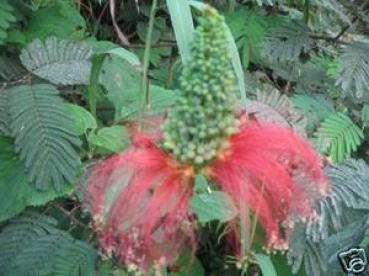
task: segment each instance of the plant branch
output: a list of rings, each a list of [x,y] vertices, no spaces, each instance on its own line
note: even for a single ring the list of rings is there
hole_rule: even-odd
[[[130,43],[119,27],[116,21],[115,14],[115,0],[111,0],[109,1],[110,5],[110,12],[114,29],[118,36],[118,38],[122,46],[126,46],[126,47],[130,45]]]
[[[328,37],[320,35],[315,35],[311,34],[310,37],[310,38],[320,40],[324,40],[328,42],[341,44],[344,45],[349,45],[350,43],[340,40],[336,39],[336,37]]]
[[[150,14],[148,30],[146,38],[144,57],[143,66],[142,82],[141,86],[141,90],[143,97],[143,109],[143,113],[149,105],[149,93],[148,78],[149,62],[153,31],[156,12],[158,1],[159,0],[153,0],[151,9]]]
[[[74,223],[84,228],[88,229],[89,227],[79,220],[73,216],[73,210],[70,212],[65,209],[64,208],[64,207],[58,204],[55,204],[55,207],[60,211]]]

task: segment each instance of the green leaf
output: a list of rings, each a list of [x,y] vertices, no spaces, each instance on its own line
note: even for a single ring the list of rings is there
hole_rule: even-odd
[[[194,189],[196,193],[202,193],[209,192],[209,184],[205,176],[201,174],[197,174],[195,178],[195,184]]]
[[[312,48],[313,44],[312,40],[309,35],[309,29],[307,25],[300,21],[295,21],[291,22],[289,21],[284,24],[275,28],[271,29],[265,39],[264,46],[264,53],[270,60],[275,61],[298,61],[299,55],[302,53],[306,53]]]
[[[31,213],[13,219],[4,227],[0,233],[0,245],[1,249],[0,260],[0,275],[6,275],[29,276],[45,276],[49,275],[62,276],[88,276],[95,275],[95,263],[97,255],[95,250],[89,245],[84,242],[74,239],[67,233],[56,228],[56,222],[53,218]]]
[[[54,5],[39,9],[31,13],[30,21],[26,24],[27,28],[25,32],[29,42],[37,38],[38,39],[43,40],[51,36],[56,36],[63,39],[79,39],[85,36],[86,23],[83,17],[75,7],[66,1],[56,1],[58,2]]]
[[[38,206],[43,205],[54,199],[65,195],[72,191],[71,187],[65,187],[64,191],[58,192],[51,190],[44,192],[38,191],[28,182],[23,165],[18,159],[14,152],[14,146],[12,141],[10,138],[0,137],[0,198],[0,222],[8,219],[21,212],[28,206]]]
[[[139,71],[133,67],[125,60],[118,58],[108,57],[104,62],[100,76],[100,82],[107,92],[106,96],[114,106],[116,111],[115,116],[115,121],[130,119],[136,117],[142,110],[142,105],[141,88],[140,84],[141,76]],[[149,100],[150,104],[148,110],[148,114],[158,114],[163,113],[174,103],[178,96],[177,91],[168,90],[152,84],[149,88]]]
[[[141,99],[140,88],[141,79],[140,72],[126,61],[119,58],[114,58],[113,55],[105,58],[102,66],[101,71],[99,78],[99,83],[107,90],[106,96],[109,100],[114,106],[116,111],[115,114],[115,120],[119,120],[121,111],[125,105],[129,107],[133,99]]]
[[[206,223],[215,220],[222,222],[228,221],[234,218],[238,213],[237,209],[229,195],[223,192],[215,191],[208,193],[203,193],[195,194],[192,199],[190,205],[192,210],[197,216],[200,223]]]
[[[315,143],[317,147],[320,151],[328,153],[328,155],[334,163],[342,162],[345,158],[349,157],[354,152],[358,149],[358,147],[362,142],[364,135],[362,131],[350,118],[345,115],[338,112],[334,113],[325,119],[321,126],[315,134],[316,139]]]
[[[0,45],[1,45],[5,44],[8,34],[8,30],[10,27],[11,23],[16,21],[16,17],[13,14],[14,10],[13,6],[11,6],[7,0],[0,0]]]
[[[361,117],[363,125],[363,128],[367,127],[367,126],[369,123],[369,106],[368,104],[364,104],[364,105],[361,112]]]
[[[72,85],[79,84],[88,84],[91,68],[91,64],[90,59],[92,55],[92,50],[86,43],[74,42],[67,40],[61,40],[55,37],[48,37],[45,43],[43,43],[38,39],[35,40],[27,46],[27,48],[22,50],[20,57],[21,62],[29,71],[38,76],[49,81],[54,84]]]
[[[271,276],[277,276],[277,274],[273,264],[271,260],[270,256],[263,254],[256,254],[255,257],[258,265],[262,272],[262,275]]]
[[[116,266],[115,267],[111,261],[112,260],[107,260],[99,264],[97,272],[96,271],[96,276],[131,276],[131,274],[122,268],[120,268]]]
[[[291,100],[285,95],[280,93],[278,90],[271,88],[272,90],[269,92],[264,92],[258,91],[256,96],[256,100],[251,101],[247,101],[246,107],[247,111],[250,115],[255,117],[260,123],[266,122],[280,125],[288,128],[292,128],[302,135],[305,135],[305,121],[301,114],[297,113],[293,106]]]
[[[148,28],[148,24],[145,22],[141,22],[138,22],[136,26],[136,31],[138,36],[142,42],[145,42],[146,40]],[[153,31],[152,30],[151,44],[155,44],[159,42],[161,34],[163,33],[161,29],[155,28],[155,27],[157,20],[160,20],[160,18],[156,18],[155,21]]]
[[[227,17],[227,22],[232,33],[235,39],[239,44],[242,49],[243,55],[248,57],[254,62],[260,62],[261,58],[262,51],[261,51],[263,44],[265,35],[267,34],[268,28],[268,21],[269,17],[262,15],[258,10],[248,9],[240,9],[235,12],[230,14]],[[247,68],[246,64],[243,63],[244,67]],[[278,21],[276,18],[274,21]]]
[[[73,121],[69,114],[63,101],[59,96],[59,92],[54,86],[43,84],[36,85],[27,85],[17,86],[7,91],[9,99],[10,129],[15,140],[16,152],[20,152],[20,159],[24,161],[25,166],[27,170],[29,180],[34,183],[37,189],[44,190],[48,190],[51,185],[58,191],[64,190],[65,183],[74,184],[77,178],[78,171],[81,165],[80,156],[73,147],[81,145],[81,142],[76,133],[73,126]]]
[[[9,125],[9,121],[8,102],[8,98],[7,91],[5,90],[1,90],[0,88],[0,133],[1,135],[10,136],[11,130],[10,132]]]
[[[179,272],[169,272],[168,275],[171,276],[201,276],[205,275],[205,272],[203,267],[201,263],[198,259],[198,258],[194,257],[194,259],[191,258],[191,253],[187,250],[185,250],[177,261],[176,260],[175,266],[178,267]]]
[[[326,98],[321,95],[311,94],[313,95],[296,95],[292,97],[293,106],[297,112],[303,115],[307,122],[308,133],[311,133],[316,130],[316,129],[321,123],[323,121],[329,116],[335,112],[332,102],[331,104]]]
[[[169,12],[171,18],[171,22],[173,27],[177,42],[182,61],[185,64],[189,60],[191,55],[190,52],[190,47],[193,36],[194,28],[192,16],[189,4],[187,0],[168,0],[166,1]]]
[[[121,126],[113,126],[109,127],[101,128],[97,133],[91,132],[88,138],[90,145],[105,153],[114,153],[123,151],[127,146],[129,142],[129,136],[127,131],[125,127]]]
[[[364,93],[368,93],[369,81],[369,58],[368,54],[369,48],[369,42],[356,42],[346,47],[340,57],[340,65],[339,75],[337,80],[337,84],[341,85],[342,88],[346,93],[354,95],[359,98],[363,97]]]
[[[74,121],[74,126],[76,133],[76,134],[81,135],[86,134],[88,130],[95,130],[97,127],[97,123],[93,115],[84,108],[77,105],[71,104],[66,104],[66,106],[68,110],[70,115]]]
[[[0,79],[7,81],[18,80],[25,76],[27,74],[27,70],[24,69],[18,58],[19,57],[11,56],[0,56]]]
[[[120,58],[127,61],[127,62],[133,66],[141,67],[141,63],[138,57],[133,53],[123,48],[119,47],[118,48],[114,48],[106,51],[104,53],[119,57]]]
[[[368,165],[362,160],[357,160],[349,159],[342,164],[328,167],[326,170],[326,174],[329,179],[330,186],[330,190],[327,196],[316,201],[315,206],[316,216],[307,220],[305,224],[299,223],[295,225],[290,241],[288,255],[289,263],[292,264],[292,270],[295,274],[303,264],[307,275],[340,275],[335,272],[327,271],[327,265],[331,270],[333,265],[329,264],[324,253],[329,252],[335,255],[340,248],[354,245],[358,246],[362,235],[368,227],[369,193],[368,185],[369,171]],[[349,225],[353,223],[354,227]]]

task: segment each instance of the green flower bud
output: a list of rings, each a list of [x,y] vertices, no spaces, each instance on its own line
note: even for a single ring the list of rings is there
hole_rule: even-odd
[[[209,7],[203,13],[199,20],[199,25],[196,29],[191,47],[191,57],[184,67],[180,79],[180,88],[182,94],[169,116],[164,129],[164,135],[163,148],[176,157],[179,162],[192,164],[195,168],[200,169],[216,157],[218,151],[223,150],[222,145],[228,137],[236,132],[237,128],[233,108],[237,99],[236,78],[232,67],[230,55],[228,51],[228,43],[224,18],[214,9]]]

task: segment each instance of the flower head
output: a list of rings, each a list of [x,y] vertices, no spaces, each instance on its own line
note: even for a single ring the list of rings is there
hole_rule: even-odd
[[[143,270],[147,270],[159,262],[165,264],[177,258],[186,241],[194,246],[194,234],[192,228],[193,221],[188,211],[188,204],[192,195],[193,175],[183,167],[179,167],[177,161],[159,148],[152,139],[141,135],[136,136],[134,145],[124,153],[112,157],[97,167],[90,177],[90,181],[88,189],[89,200],[102,246],[106,253],[115,253],[126,265],[134,265]]]
[[[315,200],[327,191],[327,184],[321,166],[320,158],[313,150],[309,144],[300,138],[290,130],[273,125],[260,124],[250,121],[246,121],[241,126],[239,132],[230,137],[228,149],[221,153],[221,157],[214,161],[208,170],[208,177],[220,186],[226,192],[230,194],[239,208],[250,208],[259,219],[265,230],[268,238],[268,247],[282,250],[286,243],[282,228],[288,229],[294,219],[300,217],[308,217],[312,212],[311,208]]]
[[[249,208],[258,218],[266,233],[268,247],[276,249],[285,249],[289,230],[296,218],[310,216],[314,200],[326,192],[327,186],[321,167],[320,159],[309,144],[288,129],[269,124],[259,124],[248,119],[243,115],[237,118],[235,76],[233,71],[229,54],[224,18],[209,6],[204,12],[195,34],[191,52],[193,57],[184,68],[181,78],[181,86],[182,94],[164,125],[162,134],[155,135],[155,139],[136,133],[133,137],[133,144],[129,149],[108,159],[96,167],[90,178],[88,190],[88,199],[102,246],[106,253],[114,253],[129,267],[147,271],[151,268],[169,264],[176,259],[184,246],[189,245],[195,251],[194,217],[189,209],[189,202],[193,194],[194,174],[202,172],[222,190],[230,195],[240,212],[239,220],[247,224],[249,220],[243,209]],[[237,244],[240,235],[234,232],[231,238],[233,244]],[[237,230],[237,224],[233,221],[229,224],[233,230]]]

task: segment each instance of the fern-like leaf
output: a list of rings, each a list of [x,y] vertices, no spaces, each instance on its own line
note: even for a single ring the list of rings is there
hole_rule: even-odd
[[[329,259],[325,258],[340,249],[349,246],[358,245],[367,226],[367,219],[369,212],[369,168],[363,160],[357,160],[349,159],[342,164],[327,168],[326,173],[330,181],[331,186],[331,190],[328,196],[316,202],[315,209],[318,216],[310,219],[304,224],[300,223],[296,225],[294,232],[290,241],[290,248],[288,254],[289,261],[295,274],[299,269],[303,262],[304,264],[306,275],[337,275],[326,272]],[[355,236],[353,240],[350,236]],[[338,243],[336,241],[340,239]]]
[[[317,148],[321,151],[327,153],[331,160],[336,163],[341,162],[346,158],[356,151],[358,147],[362,142],[364,135],[361,129],[347,116],[341,113],[337,112],[329,116],[322,124],[315,134],[316,140],[315,140]]]
[[[306,120],[307,126],[307,133],[311,133],[316,130],[316,129],[320,124],[323,121],[330,115],[335,112],[334,108],[332,103],[328,102],[323,96],[317,94],[313,94],[309,95],[306,94],[302,95],[296,95],[292,97],[292,101],[295,109],[298,113],[302,114]]]
[[[321,275],[321,272],[326,270],[326,265],[322,257],[322,252],[321,247],[319,243],[315,243],[311,241],[310,237],[305,234],[305,228],[303,224],[299,224],[295,226],[294,231],[290,240],[289,250],[287,256],[288,262],[291,266],[292,273],[295,274],[299,271],[301,266],[304,265],[304,268],[306,275],[312,275],[317,276]]]
[[[256,10],[250,10],[242,9],[237,11],[227,18],[227,22],[237,42],[238,47],[240,48],[243,64],[246,67],[250,58],[253,61],[259,61],[261,56],[260,50],[262,47],[263,40],[268,28],[266,19],[268,18],[264,16]]]
[[[19,59],[17,58],[19,57],[14,57],[0,56],[0,80],[9,81],[21,79],[27,72],[21,64]]]
[[[8,2],[7,0],[0,0],[0,45],[4,44],[7,37],[7,31],[10,26],[10,23],[16,21],[16,19],[14,15],[13,14],[14,9],[13,8]]]
[[[315,208],[319,217],[308,222],[306,228],[306,234],[310,236],[314,242],[324,240],[330,235],[341,229],[345,222],[345,218],[343,213],[346,208],[369,210],[369,185],[368,181],[369,177],[369,168],[363,160],[356,160],[350,159],[339,165],[327,168],[326,173],[330,180],[331,186],[331,191],[329,195],[318,202]]]
[[[91,67],[90,56],[91,58],[93,52],[87,44],[65,40],[61,40],[55,37],[49,37],[44,44],[38,39],[36,39],[23,50],[20,56],[21,62],[29,71],[38,76],[49,81],[54,84],[70,85],[81,84],[88,84]]]
[[[339,73],[337,84],[341,85],[343,89],[346,93],[352,94],[359,98],[363,96],[365,92],[367,93],[369,89],[369,54],[368,56],[369,48],[369,42],[356,42],[351,45],[346,47],[343,52],[340,58],[341,62],[341,67]]]
[[[309,29],[303,22],[297,21],[292,24],[291,22],[282,25],[282,26],[271,29],[265,39],[264,49],[264,53],[268,58],[272,60],[291,61],[297,61],[300,54],[308,52],[311,48],[313,44],[311,39],[309,35]]]
[[[56,228],[56,221],[52,218],[36,214],[31,213],[12,219],[0,233],[0,275],[9,276],[15,275],[20,276],[44,276],[48,275],[71,276],[87,276],[94,275],[94,267],[96,255],[95,251],[88,245],[81,241],[74,240],[70,235]]]
[[[8,136],[10,135],[9,124],[8,103],[7,90],[3,89],[0,89],[0,134]]]
[[[38,189],[47,190],[51,184],[56,190],[60,191],[66,182],[74,184],[80,164],[80,157],[73,147],[80,145],[80,141],[74,130],[73,123],[62,100],[58,95],[58,90],[52,86],[40,84],[31,86],[18,86],[13,88],[8,91],[9,102],[10,124],[12,134],[15,138],[16,151],[20,153],[21,160],[24,160],[28,172],[29,180],[35,184]]]
[[[269,93],[258,91],[255,101],[248,101],[246,107],[248,114],[255,117],[257,120],[279,124],[279,125],[292,128],[301,134],[305,134],[305,121],[303,117],[295,111],[291,102],[289,98],[285,95],[280,94],[279,90],[273,90]]]
[[[28,206],[38,206],[43,205],[56,198],[67,194],[71,191],[71,187],[66,187],[63,191],[59,193],[53,190],[45,191],[39,191],[27,181],[27,176],[24,171],[24,166],[17,157],[14,152],[14,146],[12,141],[10,138],[0,137],[0,222],[10,218],[24,210]]]

